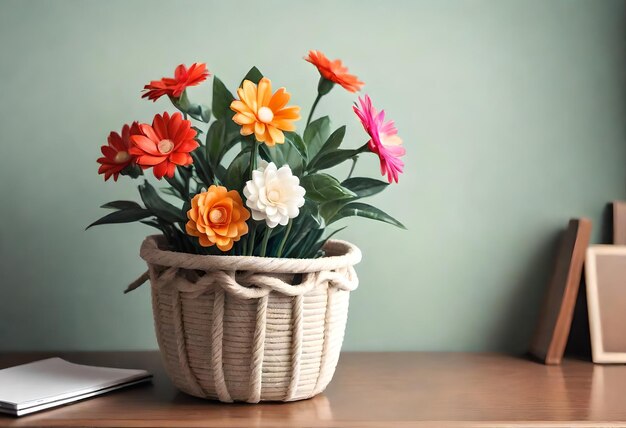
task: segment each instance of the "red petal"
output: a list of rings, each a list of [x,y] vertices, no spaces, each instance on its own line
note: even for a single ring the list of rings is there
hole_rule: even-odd
[[[166,174],[167,170],[167,161],[166,161],[154,166],[153,171],[154,174],[157,179],[162,179],[162,177]]]
[[[164,112],[164,116],[159,115],[157,114],[154,118],[152,126],[156,134],[157,138],[155,141],[160,141],[168,138],[166,122],[166,119],[169,119],[168,114]]]
[[[102,154],[106,157],[112,160],[114,159],[117,153],[118,152],[111,147],[109,146],[102,146],[101,149]]]
[[[110,146],[114,147],[117,151],[125,151],[127,148],[123,141],[123,139],[119,134],[115,132],[111,132],[109,135],[108,140],[107,140]]]
[[[196,149],[200,145],[194,140],[184,140],[180,145],[180,146],[176,148],[176,152],[183,152],[187,153],[192,151]]]
[[[166,158],[165,157],[161,157],[148,155],[140,155],[137,159],[137,164],[142,165],[153,166],[164,162]]]
[[[190,157],[187,153],[177,152],[170,154],[169,159],[169,161],[177,165],[186,165],[189,157]]]
[[[156,142],[155,142],[147,137],[142,135],[131,136],[132,141],[135,146],[143,151],[148,154],[158,156],[161,154],[158,150]],[[134,153],[135,151],[131,149],[131,154],[142,154],[144,153]]]
[[[170,178],[174,177],[176,169],[176,165],[172,163],[167,163],[167,171],[165,175]]]

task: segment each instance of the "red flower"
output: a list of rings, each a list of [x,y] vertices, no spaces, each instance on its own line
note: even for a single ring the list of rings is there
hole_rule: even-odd
[[[144,124],[139,125],[142,135],[131,135],[132,146],[129,153],[136,156],[136,163],[144,169],[151,167],[156,178],[160,179],[164,176],[173,177],[176,169],[176,165],[190,165],[193,161],[189,153],[196,149],[199,145],[194,139],[196,132],[191,126],[191,122],[183,119],[181,113],[176,113],[171,116],[166,112],[162,115],[157,114],[154,118],[152,125]]]
[[[204,81],[210,75],[204,63],[194,63],[187,69],[182,63],[176,68],[174,78],[164,77],[159,80],[152,81],[143,87],[145,92],[142,97],[155,101],[163,95],[167,95],[176,98],[180,97],[184,90],[188,87],[197,85]]]
[[[315,50],[311,50],[305,60],[316,66],[322,77],[334,83],[337,83],[350,92],[358,92],[364,84],[363,82],[359,81],[357,77],[348,73],[348,69],[344,66],[340,60],[330,60],[322,53]]]
[[[108,145],[101,146],[101,151],[104,156],[97,159],[100,166],[97,173],[104,174],[104,179],[106,182],[112,175],[115,182],[117,180],[121,171],[135,162],[135,158],[128,152],[131,146],[130,137],[141,133],[138,122],[133,122],[131,126],[125,124],[122,129],[121,135],[115,132],[111,132],[108,138]]]

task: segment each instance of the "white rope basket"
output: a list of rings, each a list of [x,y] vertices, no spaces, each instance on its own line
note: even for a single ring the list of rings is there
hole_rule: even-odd
[[[351,243],[335,240],[328,241],[324,248],[327,257],[315,259],[286,259],[243,256],[199,256],[163,250],[165,243],[163,236],[149,236],[142,244],[140,255],[148,263],[156,333],[166,372],[178,388],[191,395],[228,402],[291,401],[309,398],[323,391],[333,377],[343,340],[347,317],[350,292],[358,287],[358,280],[353,266],[361,260],[361,251]]]

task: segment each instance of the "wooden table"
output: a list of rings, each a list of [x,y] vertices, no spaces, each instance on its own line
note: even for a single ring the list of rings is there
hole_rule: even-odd
[[[49,426],[141,427],[146,426],[173,427],[312,427],[533,426],[626,426],[626,366],[602,366],[583,361],[565,360],[562,366],[546,366],[518,357],[495,354],[430,353],[343,353],[336,374],[325,393],[312,399],[295,403],[245,404],[224,404],[198,399],[177,391],[165,376],[157,352],[109,352],[105,353],[67,353],[56,354],[74,362],[130,368],[144,368],[155,374],[153,384],[134,387],[71,405],[19,418],[0,415],[0,427]],[[48,357],[53,354],[26,353],[0,355],[0,368]]]

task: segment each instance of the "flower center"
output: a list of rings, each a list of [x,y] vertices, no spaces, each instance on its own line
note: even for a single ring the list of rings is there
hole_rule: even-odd
[[[224,221],[225,219],[225,214],[223,208],[214,208],[216,209],[212,209],[209,213],[209,219],[211,223],[218,224]]]
[[[124,151],[120,151],[118,152],[117,152],[114,158],[114,162],[118,164],[121,164],[127,162],[130,158],[130,156],[128,152]]]
[[[165,139],[158,142],[157,147],[160,153],[164,154],[168,154],[172,151],[174,147],[174,143],[170,140],[169,139]]]
[[[274,115],[271,109],[267,107],[260,107],[258,111],[257,116],[259,120],[260,121],[264,123],[269,123],[273,120],[274,116]]]
[[[270,202],[275,203],[279,201],[280,197],[280,192],[277,190],[271,190],[267,193],[267,197]]]

